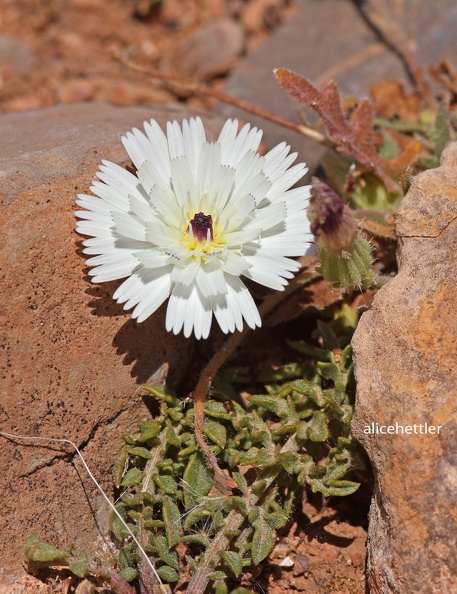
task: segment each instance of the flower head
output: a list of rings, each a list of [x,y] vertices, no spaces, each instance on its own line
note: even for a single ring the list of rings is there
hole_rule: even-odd
[[[144,124],[145,134],[135,128],[121,139],[137,170],[136,176],[111,162],[103,161],[90,188],[94,195],[78,195],[77,203],[83,210],[76,211],[78,232],[91,238],[84,241],[84,252],[91,256],[87,262],[94,283],[126,278],[112,296],[127,309],[134,308],[132,316],[140,322],[146,319],[169,297],[166,319],[166,330],[202,338],[208,337],[213,315],[225,333],[243,329],[243,320],[252,328],[262,325],[256,304],[239,276],[244,276],[270,288],[282,290],[300,266],[289,257],[306,254],[311,239],[306,211],[309,195],[309,186],[290,189],[307,171],[304,164],[292,165],[298,155],[289,153],[290,147],[283,142],[262,157],[257,152],[263,132],[246,124],[238,134],[238,121],[227,120],[215,143],[207,142],[201,119],[168,123],[166,136],[154,119]]]

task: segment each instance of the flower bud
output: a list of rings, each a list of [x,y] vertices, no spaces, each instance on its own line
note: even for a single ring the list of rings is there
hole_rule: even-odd
[[[343,257],[346,252],[350,252],[357,234],[357,224],[352,215],[350,208],[346,205],[338,194],[329,186],[313,177],[308,217],[311,222],[311,232],[314,234],[317,245],[325,250]]]
[[[326,184],[313,177],[313,184],[308,212],[308,216],[311,222],[311,230],[315,237],[315,242],[320,248],[318,255],[320,262],[320,271],[326,280],[330,282],[334,288],[341,288],[349,290],[367,288],[373,285],[375,281],[371,268],[373,261],[371,254],[373,246],[359,232],[357,223],[350,209],[336,192]]]

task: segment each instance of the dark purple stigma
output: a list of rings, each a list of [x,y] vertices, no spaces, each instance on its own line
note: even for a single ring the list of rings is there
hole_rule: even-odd
[[[206,241],[208,236],[208,229],[210,232],[210,239],[214,241],[212,223],[213,223],[211,215],[206,215],[202,212],[200,212],[195,214],[193,219],[189,222],[188,231],[191,226],[194,237],[196,237],[199,243],[202,243]]]

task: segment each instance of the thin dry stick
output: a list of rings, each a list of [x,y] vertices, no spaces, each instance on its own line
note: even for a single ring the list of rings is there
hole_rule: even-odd
[[[135,64],[121,56],[115,56],[125,67],[155,79],[161,80],[172,84],[185,91],[188,91],[194,94],[213,98],[236,107],[291,130],[297,132],[313,141],[328,147],[332,148],[334,145],[331,140],[317,130],[309,126],[302,124],[298,124],[286,118],[280,116],[245,100],[239,99],[227,94],[213,89],[200,83],[156,70],[151,69]]]
[[[194,422],[196,439],[199,446],[205,455],[214,473],[216,484],[223,492],[230,492],[229,477],[220,469],[216,456],[210,448],[204,437],[203,432],[204,409],[206,400],[206,396],[212,381],[220,368],[249,332],[251,328],[245,327],[243,331],[233,334],[216,353],[204,369],[193,393],[194,407]],[[304,271],[289,284],[283,292],[273,293],[267,297],[259,307],[259,312],[262,318],[273,309],[286,297],[320,275],[313,271]]]

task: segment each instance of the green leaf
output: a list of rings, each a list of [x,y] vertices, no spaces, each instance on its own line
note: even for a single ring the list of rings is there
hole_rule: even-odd
[[[238,487],[244,496],[245,494],[246,496],[248,489],[248,485],[246,480],[244,476],[237,472],[233,472],[232,477],[235,481]]]
[[[174,405],[180,404],[180,400],[179,400],[174,392],[165,386],[154,387],[152,386],[144,386],[145,390],[157,398],[166,402],[169,404]]]
[[[128,457],[128,447],[124,445],[121,449],[118,456],[116,461],[113,466],[113,473],[114,485],[118,490],[121,485],[122,477],[126,468]]]
[[[156,475],[152,477],[154,481],[161,491],[167,494],[172,495],[176,494],[177,488],[176,481],[172,476],[166,475]]]
[[[225,583],[221,583],[217,585],[215,592],[215,594],[228,594],[228,589]]]
[[[29,561],[43,563],[49,563],[57,561],[64,561],[70,554],[69,552],[60,550],[53,546],[42,542],[40,536],[34,532],[28,539],[26,545],[26,556]]]
[[[440,158],[444,149],[449,143],[451,139],[450,131],[449,112],[446,103],[442,101],[437,112],[434,125],[429,134],[435,145],[435,153],[436,157]]]
[[[138,571],[131,567],[124,567],[119,573],[120,577],[126,581],[126,582],[130,582],[134,580],[138,575]]]
[[[206,496],[210,490],[212,485],[207,469],[207,465],[199,451],[189,457],[189,461],[183,476],[184,492],[184,500],[185,508],[189,509],[200,503],[202,498]]]
[[[180,530],[181,526],[179,509],[175,502],[170,497],[166,497],[162,508],[167,540],[169,548],[175,547],[178,543],[180,539]]]
[[[304,441],[309,439],[314,442],[324,442],[329,438],[328,419],[326,415],[321,411],[314,411],[312,418],[308,421],[303,421],[297,424],[297,439]]]
[[[252,561],[254,565],[258,565],[261,561],[267,557],[273,548],[273,529],[265,520],[262,512],[253,524],[254,528],[254,533],[252,539]]]
[[[186,543],[190,543],[197,544],[205,548],[205,549],[209,547],[211,543],[210,542],[209,538],[203,534],[189,534],[191,535],[186,535],[182,537],[181,538],[181,542]]]
[[[163,566],[156,569],[156,570],[161,579],[169,583],[172,583],[178,581],[179,577],[178,573],[175,570],[169,566]]]
[[[139,441],[143,443],[147,441],[156,437],[160,433],[162,426],[160,422],[156,420],[148,420],[141,424],[140,429],[140,434]]]
[[[203,424],[203,431],[207,437],[221,449],[224,449],[226,442],[227,438],[227,434],[225,426],[218,422],[212,419],[205,418]]]
[[[216,581],[220,581],[226,579],[226,575],[224,572],[220,571],[214,571],[208,575],[208,579],[211,580]]]
[[[197,572],[197,565],[195,561],[191,556],[187,555],[185,557],[187,563],[191,569],[193,575],[194,574]]]
[[[138,484],[142,481],[144,476],[144,472],[136,468],[132,468],[125,474],[121,482],[121,486],[127,487],[130,486],[134,486]]]
[[[166,538],[162,536],[158,536],[153,539],[153,543],[161,560],[174,569],[179,570],[179,565],[177,555],[173,550],[173,552],[169,550],[168,542]]]
[[[89,564],[87,560],[88,559],[81,559],[70,564],[69,566],[69,570],[75,575],[81,578],[84,578],[87,574],[89,570]]]
[[[143,447],[132,447],[130,448],[129,449],[129,454],[133,456],[137,456],[144,459],[149,459],[151,458],[151,454],[149,450]]]
[[[314,358],[317,361],[323,361],[334,362],[334,356],[332,351],[315,347],[307,343],[300,341],[288,341],[287,342],[289,346],[302,353]]]
[[[352,494],[359,488],[360,484],[352,481],[347,480],[345,481],[332,481],[332,483],[328,485],[323,485],[319,490],[325,497],[336,496],[347,496]]]

